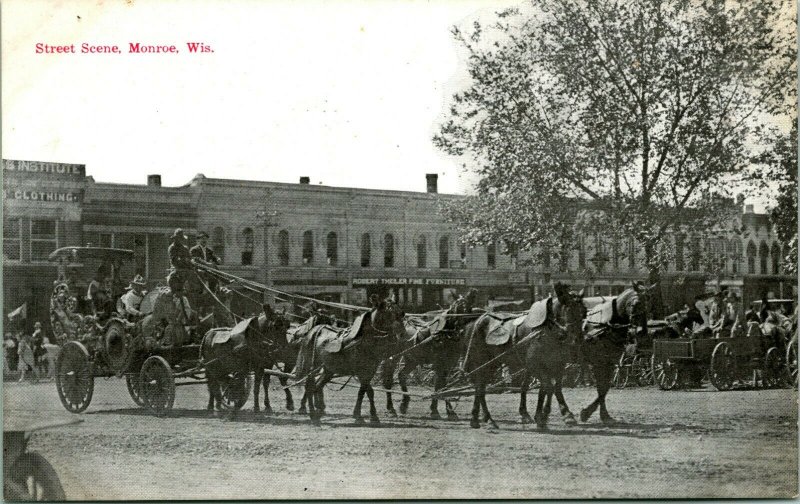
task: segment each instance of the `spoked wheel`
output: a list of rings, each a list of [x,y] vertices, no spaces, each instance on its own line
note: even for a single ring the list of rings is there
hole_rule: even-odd
[[[174,403],[175,393],[175,384],[173,371],[165,359],[159,356],[151,356],[144,361],[140,373],[140,393],[145,405],[156,414],[161,415],[171,410]]]
[[[29,452],[21,455],[14,461],[9,473],[10,481],[4,481],[4,499],[10,501],[46,501],[53,502],[66,500],[65,494],[57,474],[51,464],[42,456],[35,452]]]
[[[242,408],[248,400],[252,386],[252,379],[249,372],[238,372],[225,375],[219,378],[220,388],[222,400],[221,405],[224,409],[237,411]]]
[[[646,357],[642,355],[637,355],[634,359],[633,367],[638,385],[642,387],[654,384],[654,379],[650,363]]]
[[[798,341],[797,337],[793,337],[787,347],[786,356],[786,364],[788,369],[790,384],[797,389],[798,385]]]
[[[615,387],[620,389],[625,388],[628,382],[630,374],[630,366],[627,357],[626,353],[623,353],[620,358],[616,367],[615,368],[613,378],[613,383]]]
[[[87,409],[93,396],[94,378],[88,352],[82,344],[76,341],[70,341],[65,344],[61,350],[56,361],[56,383],[58,394],[63,406],[72,413],[79,413]]]
[[[125,377],[128,390],[129,394],[131,398],[138,406],[143,407],[147,406],[141,394],[140,377],[139,373],[126,373]]]
[[[735,359],[729,344],[725,342],[720,342],[715,347],[712,354],[709,375],[711,382],[718,390],[723,391],[730,390],[733,385],[735,370]]]
[[[665,390],[672,390],[678,385],[679,370],[675,362],[670,359],[669,358],[663,361],[656,361],[654,355],[651,360],[653,373],[654,378],[660,389]]]
[[[784,384],[786,381],[786,377],[787,373],[780,353],[777,347],[771,347],[767,352],[765,356],[762,372],[762,383],[765,388],[774,388]]]

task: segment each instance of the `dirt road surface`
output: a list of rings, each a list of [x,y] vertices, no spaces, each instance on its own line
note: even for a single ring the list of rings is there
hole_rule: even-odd
[[[174,499],[423,498],[427,497],[460,498],[795,497],[798,486],[797,391],[784,389],[718,392],[709,386],[702,390],[664,392],[652,387],[610,391],[608,406],[620,424],[608,428],[595,416],[588,423],[567,427],[555,411],[548,432],[518,423],[516,395],[493,395],[487,399],[500,430],[471,429],[467,422],[471,401],[464,400],[456,407],[463,420],[455,422],[429,420],[427,402],[413,401],[408,415],[390,419],[384,411],[384,394],[376,393],[381,425],[356,426],[350,414],[356,393],[355,389],[328,390],[328,413],[321,427],[312,427],[306,417],[284,411],[281,391],[272,389],[273,416],[255,415],[249,402],[234,422],[205,415],[205,386],[178,387],[174,412],[166,418],[153,417],[133,404],[122,380],[97,379],[92,406],[81,416],[82,424],[35,433],[29,448],[45,455],[57,469],[69,499]],[[72,416],[61,407],[53,382],[4,385],[4,414],[52,418]],[[595,397],[590,388],[566,389],[566,397],[575,414]],[[532,414],[535,407],[535,394],[528,399]]]

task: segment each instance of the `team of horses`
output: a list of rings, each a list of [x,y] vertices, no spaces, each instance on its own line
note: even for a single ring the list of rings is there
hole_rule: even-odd
[[[584,423],[599,409],[602,423],[614,423],[605,403],[612,381],[614,368],[634,326],[646,332],[650,288],[636,281],[621,294],[598,304],[562,284],[555,284],[553,296],[535,303],[524,313],[489,312],[475,308],[476,291],[456,299],[448,309],[422,317],[407,317],[396,303],[372,295],[370,309],[358,316],[350,327],[337,327],[332,318],[316,314],[302,324],[291,326],[285,317],[265,303],[261,315],[241,321],[232,329],[213,329],[204,336],[200,354],[206,365],[209,394],[208,411],[219,410],[223,387],[244,374],[255,373],[254,410],[260,412],[259,389],[264,386],[264,412],[271,413],[268,390],[270,375],[278,375],[285,393],[287,411],[295,409],[288,379],[305,388],[299,412],[308,414],[313,424],[318,424],[325,411],[323,388],[336,377],[355,377],[360,384],[353,412],[357,424],[365,422],[361,409],[365,395],[369,402],[369,422],[379,423],[372,380],[382,363],[387,415],[397,416],[392,397],[395,373],[403,393],[399,413],[407,413],[410,399],[407,393],[407,375],[421,364],[430,364],[435,375],[434,393],[430,395],[430,418],[439,419],[438,402],[444,400],[447,420],[458,419],[450,400],[461,391],[474,395],[469,426],[479,429],[482,420],[491,428],[497,428],[486,401],[487,389],[493,388],[503,367],[511,374],[511,386],[520,392],[519,412],[522,423],[535,422],[538,428],[546,429],[554,395],[563,419],[569,426],[577,422],[562,393],[562,380],[567,363],[579,358],[592,365],[598,397],[578,414]],[[532,419],[527,410],[527,391],[533,378],[540,383],[535,414]]]

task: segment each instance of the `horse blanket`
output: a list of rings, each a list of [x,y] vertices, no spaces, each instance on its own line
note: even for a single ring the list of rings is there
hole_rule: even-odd
[[[308,335],[317,324],[318,316],[314,315],[309,318],[302,323],[294,327],[291,327],[287,332],[287,343],[291,345],[301,340]]]
[[[241,321],[232,328],[227,328],[213,329],[214,333],[211,342],[212,346],[222,345],[230,341],[238,348],[245,344],[245,334],[250,325],[257,317],[252,317]]]
[[[616,312],[616,299],[610,300],[595,306],[591,311],[587,313],[586,321],[595,324],[607,324],[611,323],[615,316]]]
[[[313,327],[306,337],[301,340],[301,345],[293,374],[298,377],[310,371],[313,365],[315,352],[317,348],[330,354],[337,353],[346,348],[360,337],[364,319],[370,313],[366,312],[358,316],[350,328],[338,328],[327,325],[318,325]]]

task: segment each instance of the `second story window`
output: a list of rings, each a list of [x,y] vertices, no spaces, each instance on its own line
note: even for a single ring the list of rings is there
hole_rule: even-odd
[[[442,236],[439,241],[439,268],[445,269],[449,267],[449,238],[446,236]]]
[[[329,265],[336,265],[338,258],[338,248],[337,233],[333,232],[329,232],[327,236],[326,251],[327,261]]]
[[[302,258],[304,264],[313,264],[314,254],[313,232],[310,230],[308,230],[303,233],[303,237]]]
[[[31,251],[31,261],[44,261],[48,259],[49,254],[57,248],[57,241],[56,232],[57,224],[55,220],[31,220],[31,237],[30,241]]]
[[[361,238],[361,267],[370,267],[371,250],[371,239],[369,233],[364,233]]]
[[[7,260],[21,260],[21,230],[20,219],[16,218],[4,218],[3,235],[3,240],[4,258]]]
[[[493,241],[487,245],[487,267],[491,269],[496,269],[496,245]]]
[[[427,242],[426,237],[423,235],[419,237],[417,245],[417,268],[426,268],[427,258]]]
[[[748,274],[755,274],[756,272],[755,262],[757,251],[755,244],[752,242],[750,242],[747,247],[747,256]]]
[[[252,228],[247,227],[242,231],[243,241],[243,247],[241,253],[241,265],[248,266],[253,264],[254,237],[254,233]]]
[[[215,254],[218,259],[224,263],[225,248],[225,236],[224,227],[218,226],[213,228],[211,235],[211,247]]]
[[[290,257],[289,248],[289,235],[287,230],[281,230],[278,234],[278,257],[279,265],[284,266],[288,266]]]
[[[384,238],[384,267],[394,267],[395,263],[395,255],[394,238],[392,234],[386,234]]]

